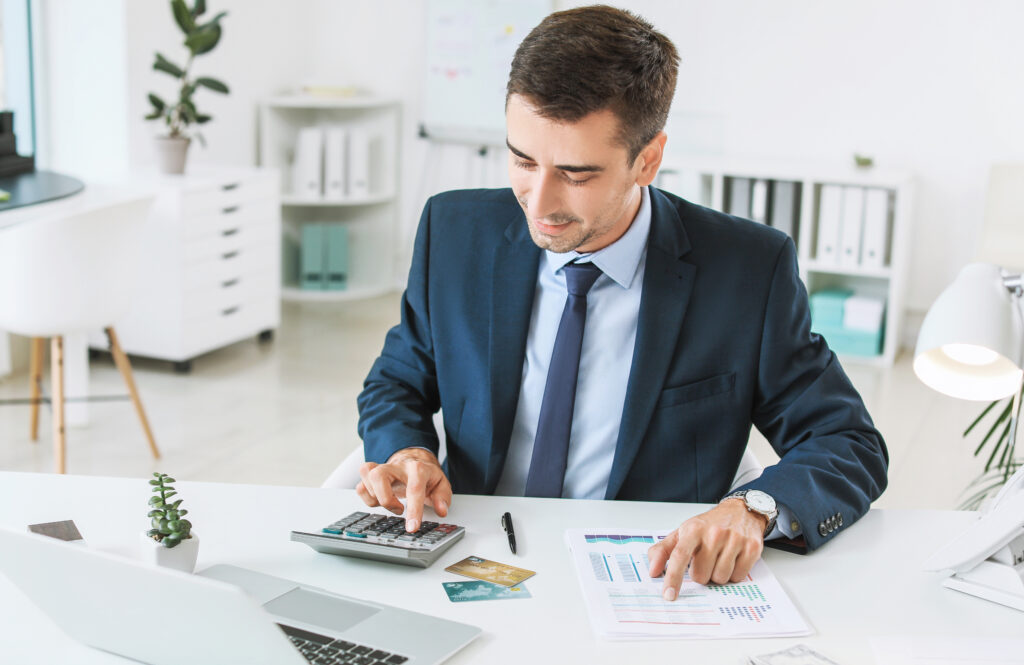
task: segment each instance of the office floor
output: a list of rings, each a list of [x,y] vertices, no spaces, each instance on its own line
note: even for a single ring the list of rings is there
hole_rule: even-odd
[[[398,320],[398,294],[359,302],[343,303],[284,303],[282,327],[269,345],[247,340],[197,359],[190,374],[175,374],[168,363],[134,360],[136,381],[164,458],[152,461],[130,402],[91,403],[91,425],[68,430],[68,473],[91,475],[146,476],[158,469],[181,479],[266,484],[317,486],[357,443],[355,402],[364,376],[381,348],[385,331]],[[985,463],[972,457],[973,444],[961,440],[961,432],[980,410],[980,405],[950,399],[925,388],[913,375],[909,353],[904,351],[893,368],[881,369],[847,363],[846,368],[888,443],[891,458],[889,487],[876,506],[888,508],[954,508],[961,491]],[[39,443],[29,442],[29,406],[0,406],[0,470],[51,472],[53,465],[49,409],[42,409]],[[119,375],[107,355],[91,361],[91,386],[94,395],[125,394]],[[0,400],[28,396],[28,376],[23,372],[0,381]],[[751,444],[764,464],[777,458],[755,429]]]

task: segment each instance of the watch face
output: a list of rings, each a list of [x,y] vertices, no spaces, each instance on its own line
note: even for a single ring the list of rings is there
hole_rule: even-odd
[[[776,504],[773,498],[769,495],[758,490],[749,490],[744,497],[750,507],[755,510],[765,514],[774,513],[776,510]]]

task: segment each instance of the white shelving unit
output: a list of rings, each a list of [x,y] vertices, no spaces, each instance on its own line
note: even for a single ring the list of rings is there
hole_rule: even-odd
[[[399,175],[398,162],[400,119],[400,105],[396,99],[370,96],[330,99],[306,96],[283,96],[266,99],[260,106],[259,156],[261,165],[276,167],[282,172],[281,210],[284,256],[282,280],[282,298],[286,300],[311,301],[341,301],[382,295],[396,288],[395,269],[399,207]],[[368,132],[375,138],[370,156],[370,194],[356,198],[334,199],[310,199],[292,195],[292,168],[297,137],[301,128],[313,126],[327,127],[335,125]],[[347,226],[350,249],[347,287],[340,291],[319,291],[300,288],[295,270],[303,224],[311,222],[340,222]]]
[[[851,289],[860,294],[881,298],[885,300],[884,329],[880,354],[873,356],[841,355],[842,361],[891,367],[899,350],[904,317],[904,305],[909,259],[909,239],[913,201],[913,178],[909,173],[873,168],[842,167],[780,161],[728,159],[696,159],[667,162],[662,170],[666,180],[685,183],[684,190],[672,192],[692,201],[718,210],[725,210],[727,183],[733,178],[774,180],[800,183],[799,231],[795,234],[801,275],[809,294],[827,289],[840,288]],[[842,266],[822,260],[817,254],[818,231],[822,188],[825,184],[883,189],[889,193],[888,224],[886,238],[886,257],[882,267]]]

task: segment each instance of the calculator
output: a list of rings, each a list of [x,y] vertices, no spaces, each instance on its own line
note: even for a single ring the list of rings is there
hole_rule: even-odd
[[[418,531],[409,534],[405,528],[405,518],[388,514],[354,512],[350,515],[324,527],[319,532],[291,531],[291,540],[303,543],[319,552],[368,559],[425,568],[433,563],[466,533],[464,527],[454,524],[423,521]]]

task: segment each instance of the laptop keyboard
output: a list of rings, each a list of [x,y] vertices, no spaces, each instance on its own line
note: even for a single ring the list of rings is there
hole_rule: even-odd
[[[401,665],[407,661],[408,657],[307,631],[282,624],[278,624],[307,661],[315,665],[351,664],[356,665]]]

